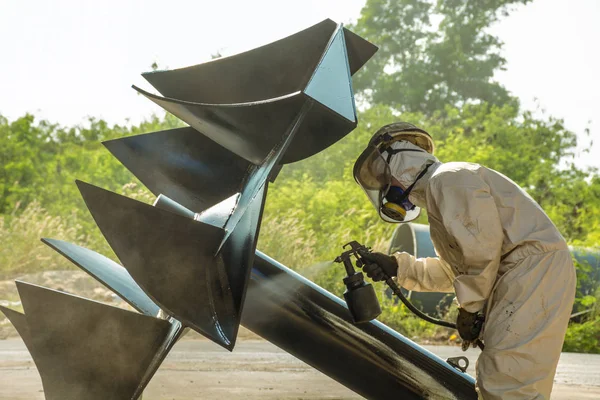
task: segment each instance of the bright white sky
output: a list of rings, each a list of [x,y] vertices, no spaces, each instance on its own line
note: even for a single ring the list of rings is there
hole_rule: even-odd
[[[194,0],[187,1],[127,0],[0,0],[0,114],[14,120],[27,112],[63,125],[83,124],[87,115],[102,118],[111,123],[137,122],[162,110],[130,88],[131,83],[149,87],[139,75],[156,61],[161,68],[183,67],[205,61],[218,51],[227,55],[258,46],[288,35],[329,17],[339,23],[357,19],[365,0]],[[585,148],[591,138],[600,139],[600,125],[597,121],[600,110],[600,0],[536,0],[493,28],[504,42],[508,70],[499,74],[498,79],[520,98],[526,108],[535,109],[536,101],[552,115],[564,118],[568,128],[580,134],[581,149]],[[600,152],[596,144],[592,154],[580,154],[577,164],[600,167]],[[582,134],[586,126],[592,129],[590,138]]]

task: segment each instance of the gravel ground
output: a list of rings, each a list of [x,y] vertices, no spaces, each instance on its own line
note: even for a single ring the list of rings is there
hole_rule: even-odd
[[[361,399],[357,395],[331,379],[265,341],[253,339],[240,340],[232,354],[205,340],[198,340],[193,336],[179,342],[175,347],[149,385],[142,400],[162,400],[221,399],[242,400],[306,399]],[[0,399],[20,400],[43,399],[41,381],[25,347],[19,339],[0,340]],[[553,400],[580,399],[600,399],[600,355],[592,355],[564,353],[559,364],[553,396]],[[443,357],[461,354],[460,348],[447,346],[426,346],[429,350]],[[474,349],[466,354],[471,360],[471,373],[477,353]]]

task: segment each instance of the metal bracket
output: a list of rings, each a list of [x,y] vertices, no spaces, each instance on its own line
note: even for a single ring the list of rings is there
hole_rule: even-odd
[[[464,373],[466,373],[467,369],[469,365],[469,361],[467,357],[463,356],[459,356],[457,357],[451,357],[446,360],[448,364]],[[464,365],[461,365],[461,361],[464,362]]]

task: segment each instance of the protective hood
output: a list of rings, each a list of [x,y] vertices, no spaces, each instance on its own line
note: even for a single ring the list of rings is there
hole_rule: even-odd
[[[383,220],[390,223],[408,222],[417,218],[420,213],[420,206],[424,205],[424,186],[421,181],[430,176],[432,171],[429,171],[419,179],[420,174],[430,165],[438,162],[437,158],[427,152],[420,147],[406,141],[395,141],[384,150],[371,144],[361,153],[354,166],[354,176],[356,181],[365,192]],[[409,189],[415,183],[409,195],[409,199],[416,207],[409,210],[400,210],[404,214],[402,219],[391,218],[382,211],[386,202],[385,198],[392,185],[400,186],[405,190]]]

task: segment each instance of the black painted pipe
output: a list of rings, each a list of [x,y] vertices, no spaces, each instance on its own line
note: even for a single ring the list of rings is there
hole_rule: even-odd
[[[477,399],[473,377],[456,370],[440,358],[379,322],[375,321],[355,326],[344,302],[340,299],[257,250],[242,317],[242,323],[245,327],[357,393],[369,399]]]

